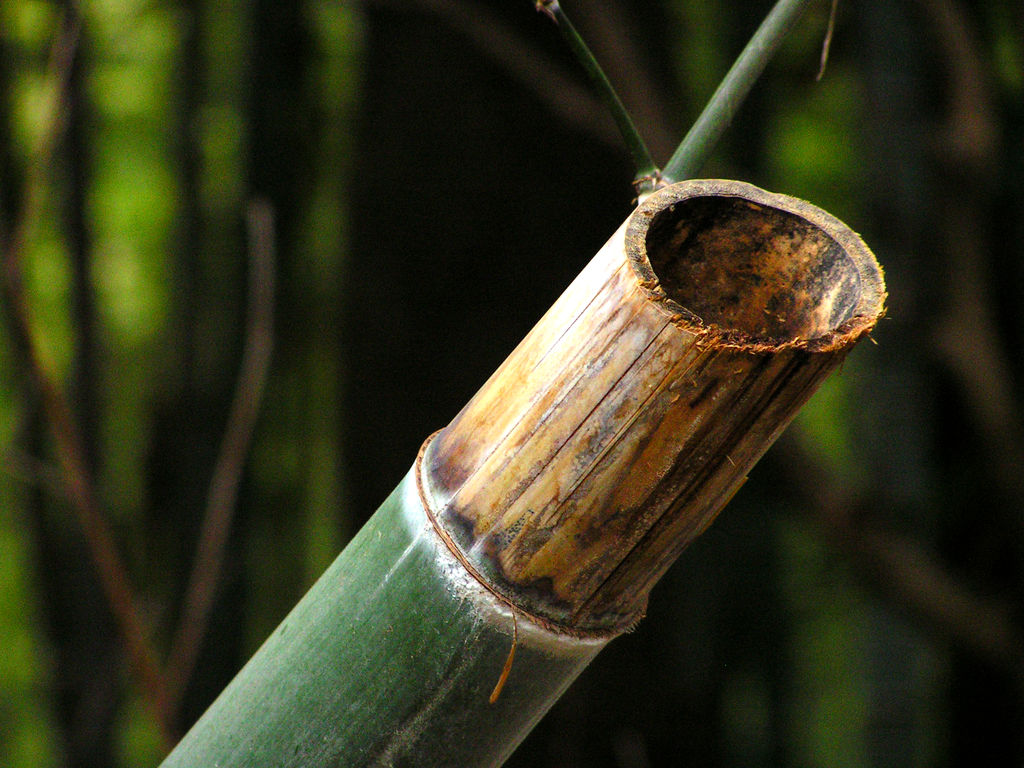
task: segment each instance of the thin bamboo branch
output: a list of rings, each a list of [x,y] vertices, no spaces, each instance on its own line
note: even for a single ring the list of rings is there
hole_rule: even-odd
[[[892,596],[894,604],[906,610],[934,632],[996,665],[1015,678],[1017,685],[1024,685],[1024,635],[1017,623],[1015,606],[1011,602],[978,593],[952,574],[941,562],[918,541],[878,525],[872,525],[859,517],[855,508],[844,511],[834,508],[822,510],[832,540],[842,540],[842,549],[856,558],[861,569],[883,591]]]
[[[812,0],[779,0],[757,30],[716,90],[711,99],[663,169],[662,174],[667,183],[682,180],[696,175],[729,125],[756,81],[791,29]]]
[[[550,17],[556,24],[565,41],[596,87],[599,95],[611,114],[632,158],[636,172],[634,183],[639,195],[647,194],[659,186],[661,176],[658,168],[632,120],[611,83],[557,0],[536,0],[537,9]]]
[[[70,504],[81,526],[105,595],[115,619],[142,694],[167,742],[172,742],[170,723],[167,713],[164,681],[138,612],[127,569],[117,549],[112,532],[101,509],[92,476],[85,458],[81,435],[71,408],[51,372],[52,368],[33,332],[35,325],[24,284],[22,262],[26,238],[38,218],[45,186],[45,175],[66,121],[68,84],[80,37],[80,19],[73,10],[63,21],[51,53],[48,81],[54,84],[54,97],[42,134],[33,150],[31,164],[27,172],[20,214],[3,249],[3,283],[10,326],[30,379],[40,399],[55,446]]]
[[[249,249],[248,314],[242,363],[221,447],[212,477],[193,568],[178,628],[168,659],[169,711],[175,713],[192,674],[206,630],[221,574],[225,550],[236,506],[238,490],[269,372],[273,340],[275,277],[273,212],[268,202],[259,199],[251,204],[248,211]]]
[[[679,120],[669,117],[676,109],[669,105],[665,88],[660,86],[659,77],[651,65],[650,55],[659,53],[644,33],[641,22],[632,9],[623,6],[624,0],[588,0],[585,6],[593,11],[577,17],[577,23],[583,37],[601,61],[609,79],[618,84],[618,91],[629,108],[635,124],[642,127],[645,140],[653,158],[668,157],[678,142],[678,131],[673,124]]]

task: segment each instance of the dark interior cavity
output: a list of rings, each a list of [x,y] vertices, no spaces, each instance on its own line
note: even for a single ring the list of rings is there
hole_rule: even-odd
[[[734,197],[711,196],[686,199],[657,214],[652,220],[646,236],[647,257],[665,293],[702,324],[751,341],[774,343],[816,339],[837,328],[854,315],[861,295],[861,277],[854,262],[839,244],[814,224],[795,214]]]

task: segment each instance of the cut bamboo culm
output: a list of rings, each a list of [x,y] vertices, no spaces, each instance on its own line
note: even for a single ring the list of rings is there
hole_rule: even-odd
[[[637,210],[454,421],[431,441],[424,456],[422,479],[434,518],[469,566],[506,599],[534,615],[570,631],[620,631],[643,616],[649,590],[686,545],[708,525],[817,386],[881,316],[885,292],[880,269],[862,240],[834,217],[805,202],[734,181],[703,180],[676,184],[655,194]]]
[[[499,765],[600,648],[642,618],[651,588],[689,542],[706,528],[813,391],[881,317],[885,295],[881,269],[859,237],[834,217],[802,201],[732,181],[690,181],[660,189],[635,211],[488,382],[450,424],[427,441],[413,470],[163,764],[173,766]]]

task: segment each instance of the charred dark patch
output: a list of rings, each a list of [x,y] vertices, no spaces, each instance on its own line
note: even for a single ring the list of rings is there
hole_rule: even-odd
[[[466,551],[471,549],[476,539],[474,520],[470,517],[462,514],[451,506],[442,511],[440,515],[444,528],[459,547]]]

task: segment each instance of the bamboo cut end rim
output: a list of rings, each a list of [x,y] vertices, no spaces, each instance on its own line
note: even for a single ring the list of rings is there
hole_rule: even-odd
[[[850,346],[872,330],[885,311],[886,293],[882,268],[860,236],[833,215],[805,201],[737,181],[712,179],[686,181],[663,188],[646,199],[631,216],[625,234],[627,256],[642,289],[678,326],[721,346],[758,354],[796,348],[811,352],[834,352]]]

